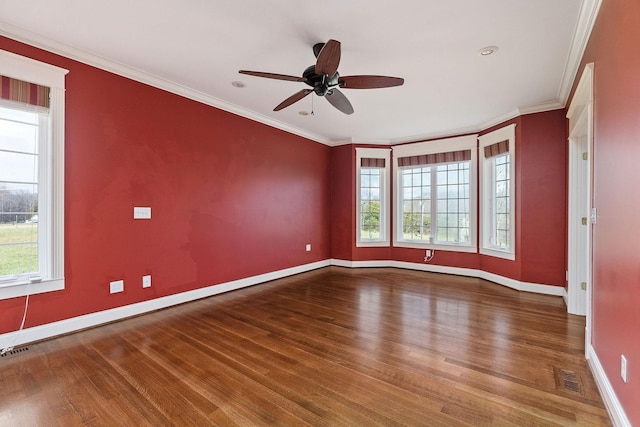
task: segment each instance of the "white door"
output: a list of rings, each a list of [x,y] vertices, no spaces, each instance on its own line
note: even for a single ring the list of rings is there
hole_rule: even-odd
[[[570,138],[570,172],[569,195],[570,199],[569,208],[569,239],[570,243],[569,254],[568,301],[568,310],[570,314],[586,315],[587,309],[587,291],[590,286],[591,259],[590,254],[590,230],[591,226],[590,209],[590,167],[591,155],[590,151],[588,121],[586,117],[582,117],[574,124]]]
[[[567,114],[569,121],[569,140],[568,235],[567,308],[569,313],[586,316],[585,339],[585,353],[587,357],[591,343],[591,327],[592,277],[592,228],[597,220],[597,214],[592,205],[593,125],[593,62],[585,67]]]

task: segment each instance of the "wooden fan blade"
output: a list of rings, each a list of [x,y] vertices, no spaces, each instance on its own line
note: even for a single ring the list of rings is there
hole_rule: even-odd
[[[367,75],[356,75],[352,76],[340,76],[339,81],[340,88],[355,89],[367,89],[393,87],[403,85],[404,79],[402,78],[385,76]]]
[[[319,54],[323,47],[324,47],[325,43],[321,42],[322,43],[317,43],[312,47],[315,58],[317,58]]]
[[[326,94],[325,97],[333,106],[342,112],[348,115],[353,114],[354,110],[351,104],[347,98],[339,90],[335,89],[331,89],[331,92]]]
[[[309,89],[304,89],[298,92],[297,92],[283,101],[277,106],[275,107],[273,111],[279,111],[287,107],[300,100],[309,94],[313,92],[313,90]]]
[[[331,77],[336,73],[339,65],[341,54],[341,42],[331,39],[323,47],[318,55],[315,68],[315,72],[320,75],[325,74]]]
[[[272,73],[244,70],[240,70],[239,73],[249,75],[260,77],[290,81],[303,82],[306,80],[302,77],[299,77],[287,75]]]

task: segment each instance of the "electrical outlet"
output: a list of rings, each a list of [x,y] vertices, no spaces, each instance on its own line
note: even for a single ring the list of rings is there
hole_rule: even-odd
[[[627,360],[625,356],[623,355],[621,355],[621,376],[624,382],[627,383]]]
[[[110,292],[111,294],[116,293],[123,292],[124,288],[124,281],[122,280],[117,280],[119,281],[114,281],[110,282]]]
[[[306,250],[307,252],[311,251],[311,244],[309,243],[310,244],[306,244]]]
[[[145,288],[151,287],[151,275],[146,275],[142,277],[142,287]]]

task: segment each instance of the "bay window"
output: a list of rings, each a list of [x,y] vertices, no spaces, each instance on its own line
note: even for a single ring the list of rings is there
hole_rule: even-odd
[[[356,192],[357,196],[356,209],[356,219],[357,223],[356,230],[356,246],[388,246],[390,241],[389,236],[389,198],[390,190],[389,185],[390,153],[389,149],[366,148],[356,148]]]
[[[481,161],[481,199],[482,212],[481,219],[481,242],[480,253],[507,259],[515,260],[515,124],[513,124],[479,137]]]
[[[471,252],[475,252],[477,244],[476,220],[477,216],[476,175],[477,144],[476,135],[397,146],[393,147],[396,183],[395,200],[395,230],[394,245],[402,247],[424,248]]]

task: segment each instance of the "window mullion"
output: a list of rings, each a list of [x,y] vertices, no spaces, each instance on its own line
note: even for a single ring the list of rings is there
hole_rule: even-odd
[[[430,167],[431,189],[431,228],[430,243],[438,242],[437,235],[438,216],[437,206],[438,198],[437,175],[437,165],[433,165]]]

